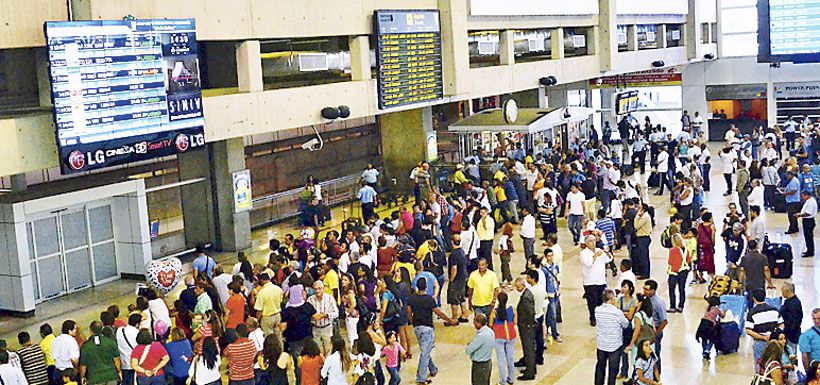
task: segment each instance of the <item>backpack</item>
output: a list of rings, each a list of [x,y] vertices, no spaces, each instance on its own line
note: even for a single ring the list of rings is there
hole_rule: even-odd
[[[637,341],[641,341],[646,340],[652,341],[653,344],[655,340],[655,331],[654,326],[652,323],[652,318],[648,316],[644,317],[640,317],[642,322]],[[641,312],[637,314],[642,314]]]
[[[662,232],[660,240],[663,247],[668,249],[672,247],[672,243],[671,239],[670,230],[671,225],[666,227],[666,229]]]
[[[396,317],[398,316],[399,311],[399,307],[397,303],[398,299],[394,297],[394,299],[388,301],[383,319],[384,320],[391,320]]]

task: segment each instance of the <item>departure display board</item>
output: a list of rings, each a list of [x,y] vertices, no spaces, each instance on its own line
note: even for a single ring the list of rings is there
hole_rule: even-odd
[[[439,12],[435,10],[376,10],[374,17],[375,29],[377,37],[376,53],[378,73],[378,107],[382,109],[441,99],[443,95],[442,62]]]
[[[75,173],[185,152],[205,145],[203,111],[196,36],[195,19],[143,20],[46,22],[45,26],[58,146],[62,173]]]
[[[769,0],[770,49],[772,55],[816,54],[820,52],[820,4],[820,0]]]
[[[638,91],[625,91],[627,92],[618,93],[616,96],[615,109],[616,115],[625,115],[636,111],[638,107],[639,94]]]

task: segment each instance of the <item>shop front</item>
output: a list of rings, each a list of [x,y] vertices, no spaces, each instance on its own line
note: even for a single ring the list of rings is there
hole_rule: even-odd
[[[751,134],[756,127],[766,127],[768,118],[767,105],[767,84],[759,84],[717,85],[709,85],[705,87],[706,98],[708,102],[711,115],[708,120],[709,134],[709,141],[722,141],[727,130],[733,125],[737,127],[742,134]]]
[[[776,83],[773,86],[777,114],[776,118],[778,123],[782,123],[791,116],[796,117],[809,117],[813,122],[820,118],[820,82],[816,81],[812,82],[806,82]]]

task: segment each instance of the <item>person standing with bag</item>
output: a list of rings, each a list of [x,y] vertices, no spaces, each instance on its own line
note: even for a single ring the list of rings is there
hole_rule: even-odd
[[[166,350],[160,342],[154,341],[150,331],[144,329],[139,332],[136,339],[137,346],[135,346],[131,354],[131,367],[136,372],[136,385],[164,385],[166,380],[165,375],[164,368],[170,360]]]
[[[203,343],[203,348],[201,353],[194,356],[188,372],[188,385],[217,385],[221,384],[221,375],[219,371],[221,360],[217,350],[216,342],[213,337],[206,337]]]

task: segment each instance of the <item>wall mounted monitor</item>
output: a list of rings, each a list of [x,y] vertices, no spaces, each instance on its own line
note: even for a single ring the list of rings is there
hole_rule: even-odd
[[[758,62],[776,63],[783,62],[806,63],[815,63],[820,62],[820,0],[758,0]]]
[[[204,122],[195,23],[194,19],[138,20],[47,22],[45,26],[56,131],[62,173],[75,173],[185,152],[205,145]]]
[[[438,10],[376,10],[374,16],[374,26],[377,42],[376,52],[378,87],[378,108],[383,109],[436,100],[443,98],[442,62],[440,18]]]
[[[636,90],[634,91],[629,91],[618,93],[615,100],[615,111],[616,115],[625,115],[634,112],[638,109],[638,104],[639,94]]]

